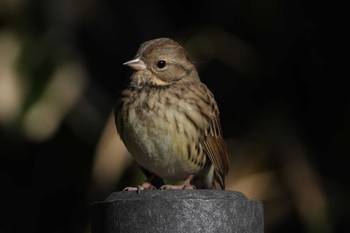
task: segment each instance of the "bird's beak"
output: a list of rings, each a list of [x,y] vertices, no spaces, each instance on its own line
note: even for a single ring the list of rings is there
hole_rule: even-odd
[[[146,65],[145,64],[141,59],[137,57],[137,58],[134,59],[126,62],[122,64],[125,65],[126,65],[137,71],[146,69]]]

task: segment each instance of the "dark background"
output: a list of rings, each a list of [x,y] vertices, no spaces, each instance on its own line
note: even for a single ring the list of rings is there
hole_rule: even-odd
[[[347,81],[348,73],[344,68],[346,56],[340,7],[317,1],[268,0],[230,1],[201,1],[189,0],[184,3],[171,1],[138,1],[56,0],[8,1],[0,0],[0,215],[0,232],[89,232],[90,203],[105,199],[110,192],[119,190],[126,185],[136,184],[143,179],[135,165],[125,162],[119,178],[107,185],[95,181],[95,166],[99,142],[103,141],[104,130],[112,125],[108,121],[118,92],[127,81],[131,71],[121,64],[133,57],[140,43],[158,37],[170,37],[184,46],[196,64],[202,80],[213,91],[221,111],[221,121],[230,152],[232,167],[227,179],[228,189],[240,190],[249,197],[265,202],[265,232],[344,232],[350,214],[347,158],[349,154],[350,106]]]

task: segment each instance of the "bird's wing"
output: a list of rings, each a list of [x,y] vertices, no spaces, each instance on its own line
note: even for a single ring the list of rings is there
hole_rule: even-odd
[[[210,92],[208,93],[212,96],[209,99],[213,100],[213,103],[211,104],[212,112],[211,121],[209,122],[209,126],[205,133],[205,134],[201,142],[206,153],[213,165],[215,170],[214,175],[214,180],[219,183],[221,188],[225,190],[225,186],[224,177],[228,173],[229,167],[229,160],[226,145],[223,139],[221,127],[219,119],[219,111],[214,99]]]

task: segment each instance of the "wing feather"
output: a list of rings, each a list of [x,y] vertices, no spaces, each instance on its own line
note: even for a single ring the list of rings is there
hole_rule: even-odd
[[[212,108],[212,118],[210,122],[209,121],[209,126],[203,138],[200,143],[201,143],[207,155],[214,167],[214,181],[218,182],[221,188],[225,190],[225,184],[224,180],[225,176],[228,172],[229,168],[229,160],[226,145],[223,139],[221,127],[219,119],[219,111],[216,103],[211,92],[206,88],[208,95],[208,99],[212,100],[211,106]]]

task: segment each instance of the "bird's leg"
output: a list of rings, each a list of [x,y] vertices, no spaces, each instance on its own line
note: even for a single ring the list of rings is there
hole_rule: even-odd
[[[147,173],[147,179],[140,185],[136,187],[127,187],[122,191],[136,191],[138,192],[142,190],[154,190],[158,189],[156,187],[160,184],[164,184],[162,180],[157,176],[156,175],[151,173]]]
[[[142,184],[137,186],[138,187],[128,187],[124,188],[123,192],[124,191],[138,191],[138,192],[142,190],[155,190],[156,188],[152,185],[148,179],[146,179]]]
[[[161,190],[168,189],[196,189],[196,187],[195,186],[191,184],[191,182],[194,177],[195,176],[191,174],[186,180],[178,185],[164,185],[160,188]]]

